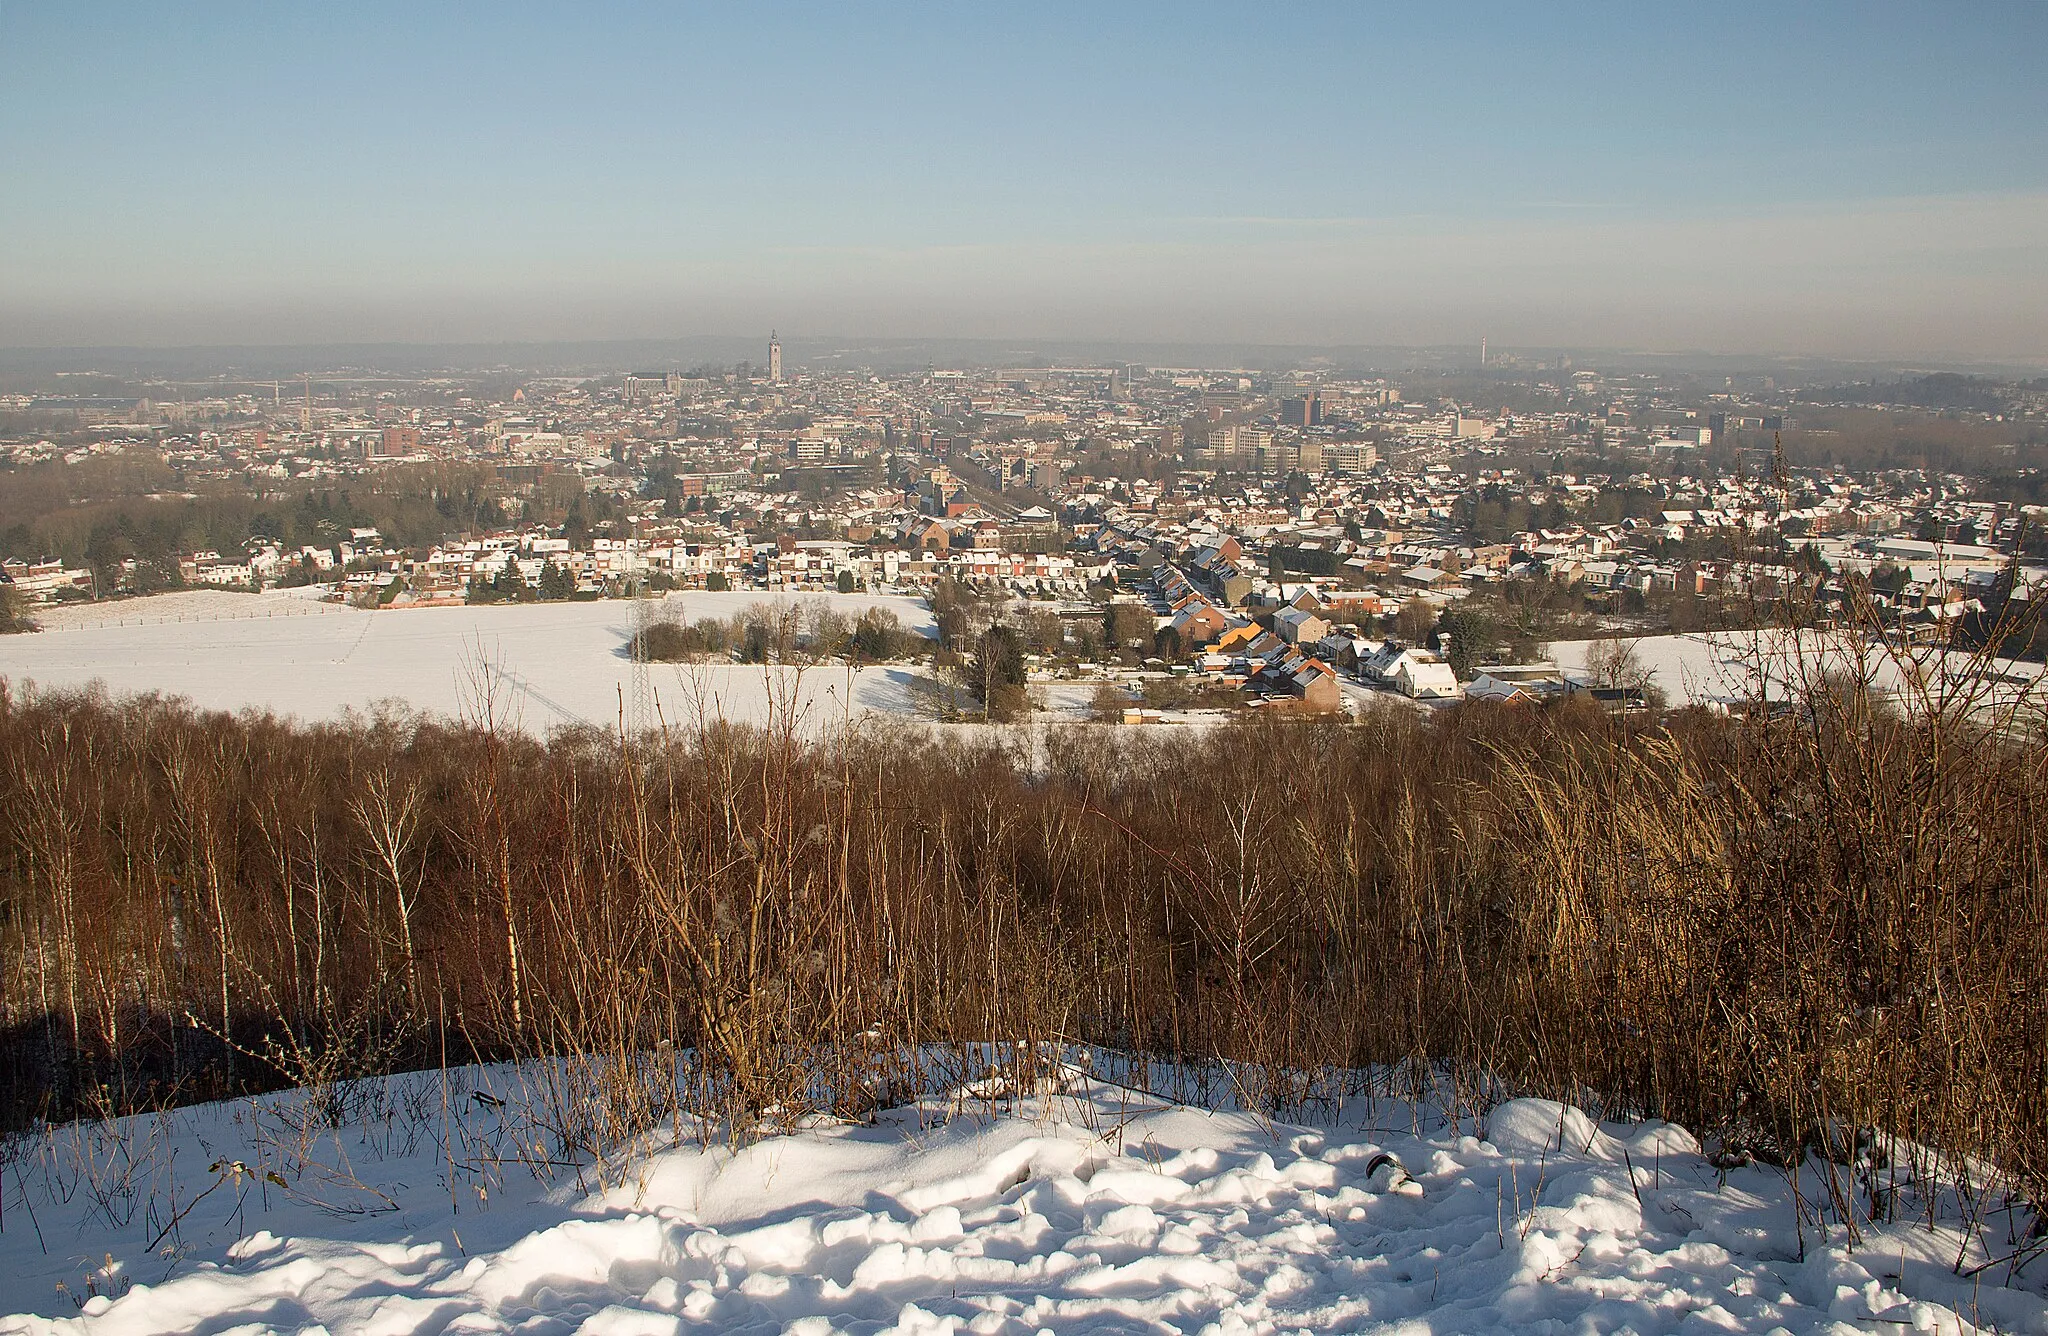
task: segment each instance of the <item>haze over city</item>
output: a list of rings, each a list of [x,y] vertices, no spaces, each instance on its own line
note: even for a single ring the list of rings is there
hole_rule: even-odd
[[[2048,356],[2048,88],[2038,76],[2048,17],[2040,4],[1649,7],[1142,6],[413,6],[279,7],[208,2],[185,6],[10,4],[0,18],[0,346],[575,340],[730,335],[1085,338],[1214,343],[1543,345],[2036,362]]]

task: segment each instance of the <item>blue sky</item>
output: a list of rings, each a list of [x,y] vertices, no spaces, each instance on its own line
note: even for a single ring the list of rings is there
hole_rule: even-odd
[[[133,4],[9,0],[0,5],[0,344],[621,337],[753,332],[1366,342],[1520,342],[1882,355],[2048,357],[2048,100],[2048,4],[1393,5],[795,5]]]

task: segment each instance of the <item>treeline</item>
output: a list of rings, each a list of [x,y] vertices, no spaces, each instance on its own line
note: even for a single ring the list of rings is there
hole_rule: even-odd
[[[448,1061],[545,1051],[693,1053],[731,1116],[823,1106],[853,1115],[888,1096],[875,1057],[900,1042],[1078,1040],[1198,1065],[1229,1057],[1248,1097],[1279,1113],[1300,1110],[1311,1073],[1330,1065],[1403,1064],[1421,1080],[1479,1081],[1683,1121],[1738,1152],[1777,1157],[1866,1125],[1990,1156],[2038,1193],[2048,1186],[2048,754],[1979,729],[1958,709],[1905,720],[1832,679],[1800,711],[1616,721],[1591,708],[1376,710],[1352,726],[1258,722],[1161,736],[1084,726],[997,732],[862,731],[804,744],[780,705],[762,731],[701,719],[632,743],[588,729],[538,738],[496,729],[488,693],[465,725],[400,715],[302,729],[256,714],[203,714],[173,700],[0,693],[0,1106],[11,1124]]]
[[[1799,392],[1800,399],[1819,403],[1909,407],[1940,411],[1971,411],[1997,413],[2007,408],[2014,391],[2048,388],[2048,380],[2013,382],[1954,373],[1935,373],[1915,378],[1902,378],[1891,382],[1871,381],[1825,387]]]
[[[457,533],[475,533],[526,522],[561,525],[573,540],[585,539],[623,514],[615,498],[587,492],[576,475],[544,475],[523,497],[489,465],[429,464],[393,467],[347,482],[287,484],[282,496],[211,486],[186,496],[184,479],[155,456],[125,455],[78,465],[44,464],[8,473],[0,490],[0,554],[30,561],[53,556],[94,569],[107,589],[124,561],[140,564],[142,592],[176,585],[178,554],[200,549],[239,553],[253,543],[274,542],[289,550],[308,545],[331,548],[356,528],[375,528],[396,547],[424,547]]]
[[[1800,409],[1796,425],[1781,433],[1782,451],[1792,467],[1841,467],[1854,470],[1885,469],[1919,469],[1983,476],[2020,467],[2040,467],[2043,446],[2048,444],[2048,428],[2038,422],[1961,420],[1923,413],[1850,408],[1814,407]],[[1771,436],[1746,432],[1744,444],[1760,449],[1774,445]]]
[[[644,662],[738,662],[746,664],[805,664],[843,660],[859,663],[877,663],[916,657],[933,650],[933,641],[903,626],[893,610],[873,605],[850,617],[830,600],[820,598],[791,603],[755,603],[728,618],[707,617],[689,621],[665,614],[634,635],[627,652]]]

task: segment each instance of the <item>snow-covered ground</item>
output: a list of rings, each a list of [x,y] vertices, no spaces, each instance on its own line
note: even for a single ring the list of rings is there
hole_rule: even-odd
[[[363,611],[309,600],[290,591],[259,595],[196,591],[153,598],[39,611],[41,633],[0,638],[0,677],[52,687],[78,687],[99,680],[117,695],[151,692],[188,697],[203,708],[240,710],[248,706],[320,721],[390,700],[453,717],[476,705],[476,666],[488,659],[518,723],[537,732],[569,722],[614,727],[632,670],[625,653],[631,604],[624,601]],[[773,697],[794,690],[809,729],[829,727],[853,713],[908,713],[910,698],[900,668],[812,669],[801,676],[741,666],[681,667],[654,665],[650,679],[667,716],[694,715],[698,703],[736,723],[764,719]],[[888,607],[908,629],[932,631],[929,609],[907,597],[804,595],[796,603],[818,599],[851,618],[870,606]],[[745,592],[672,594],[665,611],[683,618],[726,617],[773,596]]]
[[[215,589],[192,589],[134,598],[93,602],[40,605],[29,610],[32,618],[45,632],[105,627],[169,624],[199,621],[274,619],[279,617],[345,614],[349,608],[323,600],[328,587],[306,586],[252,594]]]
[[[563,1153],[518,1073],[501,1067],[362,1083],[337,1125],[307,1115],[314,1102],[296,1092],[20,1139],[8,1145],[0,1239],[4,1336],[286,1331],[397,1336],[499,1331],[631,1336],[688,1332],[1403,1332],[2048,1331],[2042,1261],[2007,1265],[2009,1222],[1985,1215],[1968,1237],[1951,1224],[1868,1224],[1854,1248],[1811,1174],[1800,1224],[1783,1174],[1753,1167],[1717,1173],[1684,1131],[1666,1124],[1595,1125],[1575,1110],[1537,1099],[1504,1103],[1479,1126],[1397,1102],[1360,1103],[1327,1128],[1171,1104],[1068,1070],[1064,1093],[1020,1101],[955,1096],[885,1111],[873,1125],[825,1125],[732,1149],[714,1137],[594,1164]]]
[[[1802,686],[1854,668],[1857,654],[1844,639],[1813,633],[1727,631],[1645,637],[1621,642],[1632,646],[1652,685],[1663,690],[1671,704],[1738,705],[1762,698],[1785,700],[1799,695]],[[1923,676],[1937,695],[1944,666],[1951,678],[1974,676],[1977,667],[1969,654],[1921,649],[1889,653],[1874,647],[1865,652],[1874,688],[1908,702],[1915,689],[1904,666]],[[1989,662],[1988,669],[2003,679],[1991,690],[1993,699],[2010,701],[2020,695],[2038,692],[2043,665],[2000,659]],[[1549,652],[1562,669],[1583,671],[1594,648],[1614,641],[1584,640],[1552,643]]]

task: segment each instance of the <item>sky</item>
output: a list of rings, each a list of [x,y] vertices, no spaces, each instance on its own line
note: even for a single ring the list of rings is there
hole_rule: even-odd
[[[0,346],[625,339],[780,331],[806,336],[1087,338],[1150,341],[1609,347],[1938,360],[2048,360],[2048,3],[1387,4],[782,4],[140,3],[0,0]]]

